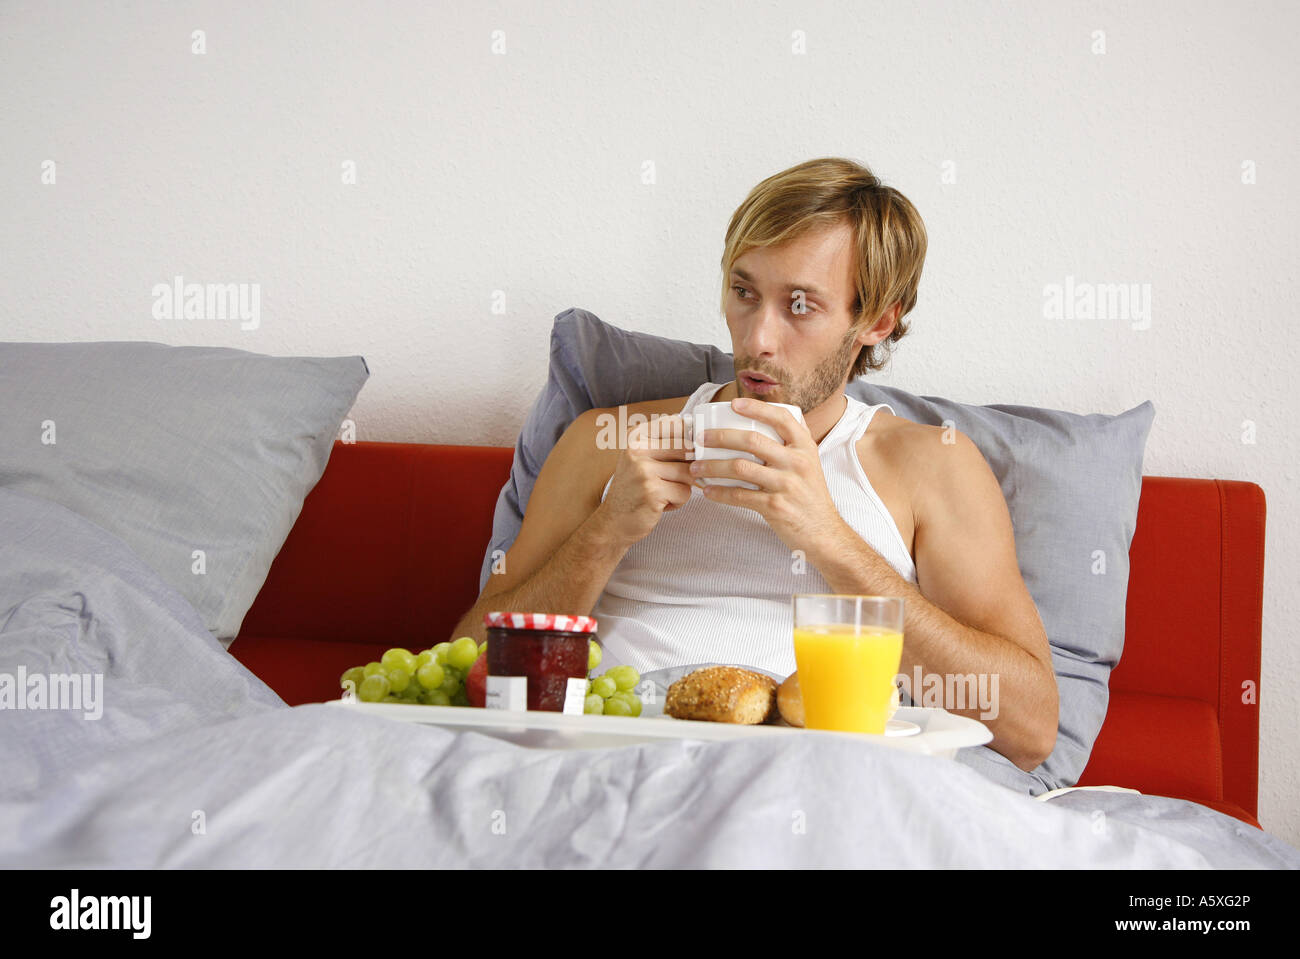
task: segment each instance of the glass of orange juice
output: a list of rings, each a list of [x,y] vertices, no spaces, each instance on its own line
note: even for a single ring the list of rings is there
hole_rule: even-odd
[[[894,681],[900,666],[903,641],[903,598],[893,597],[816,594],[796,594],[792,596],[795,657],[807,728],[883,734],[892,709]]]

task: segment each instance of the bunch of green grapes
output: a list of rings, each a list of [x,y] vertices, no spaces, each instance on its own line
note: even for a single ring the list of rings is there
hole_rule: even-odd
[[[452,642],[442,642],[416,655],[404,648],[387,649],[380,660],[349,669],[340,677],[340,684],[345,687],[350,680],[359,699],[364,702],[394,702],[411,704],[468,706],[465,688],[465,677],[478,658],[486,649],[486,642],[478,645],[472,637],[462,637]]]
[[[584,710],[585,714],[597,714],[627,716],[640,716],[643,703],[633,690],[640,680],[639,672],[630,665],[611,667],[604,674],[588,681]],[[593,642],[593,650],[589,662],[589,672],[594,671],[601,658],[599,649]]]

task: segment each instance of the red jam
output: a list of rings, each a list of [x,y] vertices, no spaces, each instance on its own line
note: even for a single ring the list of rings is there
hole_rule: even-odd
[[[489,707],[565,712],[581,714],[588,668],[590,641],[596,638],[595,621],[588,617],[507,613],[486,614],[487,636],[487,694]],[[526,707],[506,700],[508,685],[493,681],[495,677],[526,677]],[[581,684],[571,684],[569,680],[581,680]]]

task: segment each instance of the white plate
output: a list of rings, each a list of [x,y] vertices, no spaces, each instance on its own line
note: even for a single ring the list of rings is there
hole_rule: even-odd
[[[643,674],[636,688],[644,703],[642,717],[661,717],[668,689],[674,682],[698,669],[725,664],[703,663],[661,669]],[[913,736],[920,733],[921,727],[915,723],[900,719],[892,718],[887,721],[884,735],[891,737]],[[751,666],[745,666],[741,668],[765,674],[778,683],[783,681],[779,674]],[[778,717],[777,725],[788,726],[784,719]]]
[[[660,716],[625,717],[598,715],[566,715],[558,712],[497,710],[471,707],[447,707],[334,700],[326,704],[396,721],[430,724],[464,731],[473,731],[536,748],[571,749],[607,748],[641,742],[672,740],[728,741],[763,736],[826,736],[849,737],[922,754],[951,758],[958,749],[991,742],[992,734],[981,722],[934,708],[906,707],[899,709],[892,720],[917,726],[911,734],[883,735],[801,729],[782,724],[748,725],[681,720]]]
[[[899,737],[915,735],[921,732],[920,726],[912,722],[894,718],[887,720],[884,736]]]

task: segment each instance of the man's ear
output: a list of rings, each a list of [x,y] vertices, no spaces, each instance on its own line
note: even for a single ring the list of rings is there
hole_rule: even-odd
[[[880,315],[875,324],[865,329],[857,338],[857,342],[864,346],[876,344],[888,337],[895,327],[901,308],[901,302],[895,302]]]

